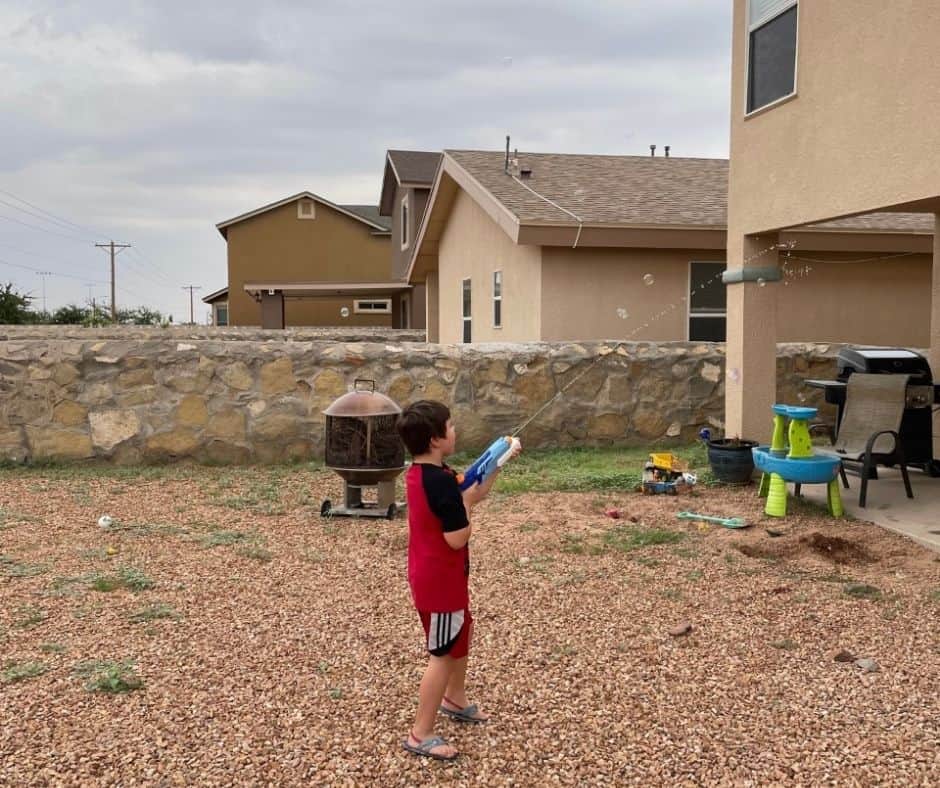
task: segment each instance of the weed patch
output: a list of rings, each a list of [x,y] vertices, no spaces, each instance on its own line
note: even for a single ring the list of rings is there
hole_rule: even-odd
[[[162,603],[154,603],[136,611],[129,616],[129,620],[133,623],[147,623],[155,620],[170,619],[177,620],[182,616],[170,605]]]
[[[874,601],[878,601],[884,598],[882,591],[874,586],[862,583],[848,583],[843,588],[843,592],[847,595],[855,598],[866,599]]]
[[[21,663],[9,662],[5,666],[0,678],[3,683],[14,683],[41,675],[46,672],[47,668],[42,662],[29,662]]]
[[[211,532],[202,539],[202,545],[206,548],[212,548],[220,546],[229,546],[250,540],[252,538],[249,534],[239,531],[216,530]]]
[[[131,567],[123,567],[113,574],[104,574],[96,573],[88,577],[91,590],[102,592],[111,592],[116,590],[125,589],[136,593],[154,588],[156,583],[139,570]]]
[[[273,558],[273,554],[265,548],[257,545],[248,545],[241,548],[236,552],[243,557],[262,562],[270,562]]]
[[[128,660],[118,662],[93,660],[77,664],[74,668],[74,673],[84,680],[84,688],[90,692],[100,692],[114,694],[137,690],[143,688],[143,680],[134,670],[133,662]]]
[[[30,629],[42,623],[48,618],[48,614],[40,608],[29,606],[19,607],[18,613],[21,617],[15,621],[13,625],[17,628],[22,629]]]
[[[674,544],[681,541],[686,537],[685,533],[660,529],[635,529],[624,526],[616,526],[604,534],[603,541],[608,548],[626,552],[653,546],[669,544]]]
[[[58,643],[42,643],[39,649],[44,653],[60,654],[67,651],[67,647]]]
[[[47,566],[26,564],[6,555],[0,555],[0,574],[5,577],[16,578],[30,577],[45,573],[48,569]]]

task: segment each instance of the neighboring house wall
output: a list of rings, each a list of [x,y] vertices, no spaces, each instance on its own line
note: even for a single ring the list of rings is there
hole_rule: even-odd
[[[715,251],[640,249],[581,249],[542,247],[541,340],[620,338],[657,341],[682,340],[687,338],[689,270],[690,261],[724,261],[724,253]],[[644,276],[652,275],[652,284],[646,284]]]
[[[441,239],[439,251],[439,341],[443,343],[462,342],[462,281],[470,277],[472,285],[472,342],[529,341],[540,337],[541,270],[541,247],[516,245],[470,196],[461,190],[457,194],[448,222]],[[502,328],[493,328],[493,271],[503,271],[502,294]]]
[[[382,282],[388,280],[389,252],[389,237],[372,235],[369,226],[317,202],[315,219],[298,219],[298,205],[294,202],[279,207],[227,227],[228,255],[229,314],[230,326],[257,326],[261,324],[260,307],[244,290],[245,281],[335,281],[340,282],[359,281]],[[309,299],[299,300],[289,299],[285,305],[286,325],[391,325],[391,315],[356,315],[353,311],[353,297],[331,300]],[[339,311],[343,305],[350,307],[350,316],[346,319],[340,318]]]
[[[391,245],[392,263],[391,280],[405,280],[423,214],[430,194],[430,189],[422,188],[403,188],[399,187],[396,191],[392,212]],[[424,288],[419,291],[417,287],[410,293],[405,295],[409,302],[409,318],[410,328],[425,328],[425,315]],[[402,249],[402,204],[406,198],[408,207],[407,220],[408,244]],[[402,327],[402,319],[401,296],[395,299],[393,320],[395,326]]]
[[[855,0],[851,3],[799,2],[796,96],[745,118],[748,26],[746,0],[735,0],[732,81],[731,164],[729,225],[735,232],[755,233],[937,196],[938,190],[937,156],[940,149],[940,127],[931,112],[940,93],[940,61],[937,57],[937,32],[940,28],[940,5],[934,0],[909,0],[901,5],[880,0]]]

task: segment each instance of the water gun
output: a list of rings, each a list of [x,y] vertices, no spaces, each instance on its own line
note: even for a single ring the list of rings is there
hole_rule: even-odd
[[[478,483],[482,483],[497,469],[503,466],[510,458],[513,452],[517,447],[521,447],[521,443],[518,438],[511,436],[503,436],[494,441],[473,464],[466,469],[464,473],[458,474],[457,479],[460,490],[463,491]]]

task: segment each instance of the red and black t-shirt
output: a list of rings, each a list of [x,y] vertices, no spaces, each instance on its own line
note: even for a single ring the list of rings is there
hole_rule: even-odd
[[[408,575],[415,607],[420,611],[433,612],[448,612],[467,609],[468,602],[469,549],[467,545],[458,550],[451,549],[444,537],[444,533],[461,530],[470,523],[458,485],[455,472],[447,466],[419,463],[413,463],[405,475],[409,528]]]

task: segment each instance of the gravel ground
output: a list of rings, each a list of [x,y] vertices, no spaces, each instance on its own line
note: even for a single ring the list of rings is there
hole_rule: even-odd
[[[320,500],[341,498],[340,480],[325,470],[177,468],[143,475],[3,472],[0,493],[0,768],[2,785],[311,785],[315,784],[660,785],[736,784],[937,785],[940,781],[940,623],[940,564],[936,555],[867,523],[833,520],[805,504],[783,522],[764,519],[755,489],[698,489],[691,497],[647,497],[631,492],[495,496],[477,510],[471,590],[477,627],[470,668],[470,694],[493,719],[473,728],[442,719],[438,730],[463,752],[456,764],[433,763],[402,752],[425,658],[405,579],[406,521],[320,520]],[[89,691],[75,666],[90,660],[131,662],[142,687],[118,694]],[[746,517],[755,526],[741,532],[677,520],[680,509]],[[876,662],[877,672],[834,659],[840,651]],[[106,531],[95,523],[105,511],[118,521]],[[604,515],[610,506],[623,512],[618,521]]]

